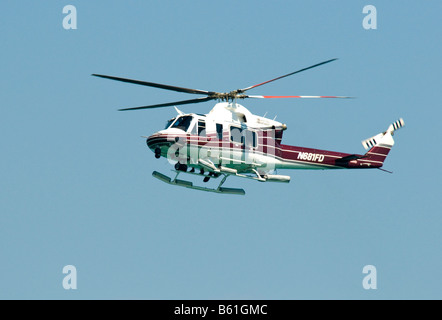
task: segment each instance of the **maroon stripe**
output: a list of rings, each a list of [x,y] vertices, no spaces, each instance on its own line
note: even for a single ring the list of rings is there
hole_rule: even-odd
[[[370,160],[383,162],[386,158],[386,155],[369,155],[363,160]]]
[[[381,166],[390,150],[390,148],[378,146],[373,147],[365,156],[339,152],[294,146],[277,144],[273,137],[268,137],[264,131],[258,140],[259,144],[257,148],[251,148],[250,152],[276,157],[282,160],[293,161],[315,165],[323,165],[352,168],[364,168],[369,162],[371,167],[379,167]],[[180,134],[175,135],[165,134],[155,134],[148,138],[148,144],[151,149],[157,144],[168,143],[173,144],[175,141],[175,137],[181,138],[190,145],[222,148],[226,148],[232,150],[242,151],[246,149],[244,145],[230,142],[229,135],[224,134],[225,139],[221,141],[217,138],[217,134],[210,134],[206,137],[200,137],[196,135]],[[351,160],[342,161],[341,159],[350,156],[357,156]]]
[[[387,156],[390,151],[390,149],[383,147],[376,146],[372,148],[367,152],[367,154],[374,153],[381,154]]]

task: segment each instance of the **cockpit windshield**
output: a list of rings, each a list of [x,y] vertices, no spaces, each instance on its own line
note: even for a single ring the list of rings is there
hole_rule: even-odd
[[[187,131],[192,122],[193,117],[191,116],[182,116],[178,118],[171,127],[172,128],[176,128],[180,129],[184,131]]]
[[[173,122],[174,122],[176,118],[173,118],[167,121],[164,129],[168,129]]]

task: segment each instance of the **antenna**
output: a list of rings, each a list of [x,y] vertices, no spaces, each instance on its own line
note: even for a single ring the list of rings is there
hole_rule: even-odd
[[[385,172],[392,174],[394,173],[391,171],[390,171],[380,168],[376,168],[378,169]]]

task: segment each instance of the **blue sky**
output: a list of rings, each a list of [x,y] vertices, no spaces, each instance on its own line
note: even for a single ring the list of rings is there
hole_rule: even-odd
[[[442,223],[440,150],[441,26],[441,2],[393,1],[219,1],[160,1],[44,1],[1,1],[1,38],[0,195],[0,299],[442,299]],[[350,100],[248,100],[243,103],[250,111],[287,123],[283,143],[353,153],[364,153],[360,141],[385,130],[391,122],[403,116],[406,127],[395,134],[396,144],[383,167],[395,173],[391,175],[378,170],[282,171],[292,177],[290,184],[259,183],[231,177],[225,186],[245,188],[245,197],[203,193],[164,184],[150,176],[153,170],[169,173],[170,167],[165,159],[157,160],[140,137],[161,130],[166,120],[175,115],[173,108],[121,113],[116,109],[192,98],[187,95],[90,77],[93,72],[193,88],[223,92],[246,87],[331,58],[340,60],[255,89],[249,94],[276,95],[345,95],[357,97]],[[64,290],[62,268],[68,264],[77,267],[78,290]],[[364,30],[362,8],[369,3],[377,7],[377,30]],[[64,5],[77,7],[78,30],[65,30],[62,25]],[[376,266],[378,290],[363,290],[363,266]],[[213,107],[211,103],[182,106],[182,111],[204,113]]]

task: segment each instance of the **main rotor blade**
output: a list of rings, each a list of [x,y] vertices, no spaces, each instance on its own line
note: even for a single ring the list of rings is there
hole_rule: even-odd
[[[245,98],[259,98],[263,99],[276,98],[338,98],[345,99],[352,98],[354,97],[344,96],[271,96],[253,95],[246,95]]]
[[[194,94],[204,94],[208,96],[209,92],[204,90],[192,89],[180,87],[173,86],[156,83],[137,80],[122,78],[111,76],[96,74],[91,74],[94,76],[103,78],[113,80],[124,82],[141,85],[146,86],[154,87],[162,89],[174,91],[187,93]]]
[[[174,102],[159,104],[146,106],[129,108],[119,109],[119,111],[137,110],[144,109],[158,108],[162,107],[173,106],[188,104],[205,102],[208,101],[216,99],[212,97],[204,97],[202,98],[193,99],[189,100],[185,100]]]
[[[337,60],[336,57],[335,59],[331,59],[314,65],[304,68],[288,74],[281,76],[271,80],[266,81],[262,83],[258,84],[242,89],[238,90],[240,92],[244,92],[251,89],[280,79],[305,71],[330,62]]]

